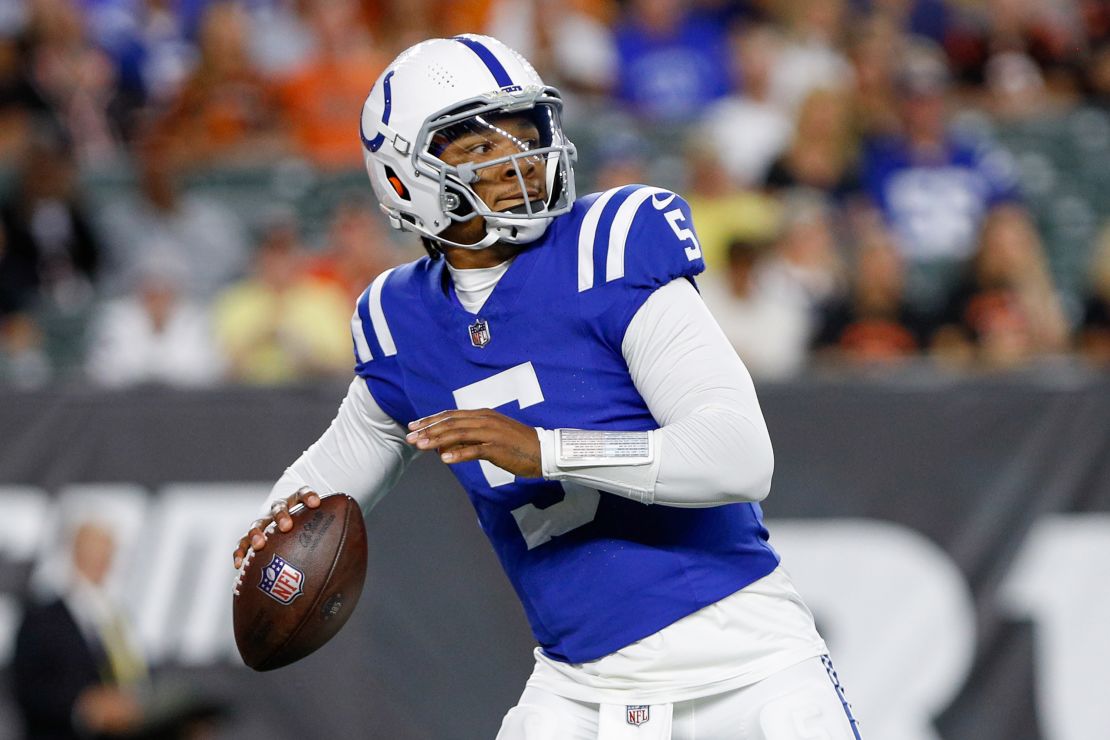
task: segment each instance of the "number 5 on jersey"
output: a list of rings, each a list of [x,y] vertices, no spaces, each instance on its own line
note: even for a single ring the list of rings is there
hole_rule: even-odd
[[[681,209],[675,208],[663,214],[673,232],[680,241],[689,241],[693,245],[683,248],[689,261],[696,260],[702,256],[700,245],[693,231],[678,224],[686,221],[685,217]],[[652,196],[651,200],[652,204],[657,211],[667,207],[674,199],[674,193],[661,201]]]
[[[595,518],[600,498],[598,491],[570,482],[563,482],[564,500],[542,509],[528,503],[511,511],[530,551],[554,538],[590,522]],[[483,408],[494,408],[516,401],[522,409],[543,402],[544,397],[532,362],[526,362],[454,391],[453,396],[459,409],[468,410]],[[516,479],[513,474],[485,460],[479,460],[481,469],[490,487],[497,487],[511,483]]]

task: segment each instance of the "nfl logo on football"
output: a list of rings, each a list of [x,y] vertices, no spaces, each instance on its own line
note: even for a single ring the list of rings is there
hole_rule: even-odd
[[[472,345],[477,348],[484,348],[490,341],[489,323],[485,320],[479,319],[473,324],[469,325],[469,332]]]
[[[626,719],[628,724],[635,726],[641,725],[649,721],[650,717],[650,706],[646,705],[626,705]]]
[[[304,578],[304,573],[276,554],[274,554],[270,563],[263,569],[259,588],[273,598],[283,604],[289,604],[303,592]]]

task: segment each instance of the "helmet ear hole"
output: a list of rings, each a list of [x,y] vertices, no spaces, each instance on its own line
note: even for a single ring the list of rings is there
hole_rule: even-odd
[[[449,186],[445,188],[445,210],[458,217],[466,217],[474,214],[474,209],[469,200],[456,188]],[[452,202],[456,204],[452,207],[449,207]]]
[[[390,185],[400,199],[411,202],[412,199],[408,189],[392,167],[385,165],[384,167],[386,178]]]

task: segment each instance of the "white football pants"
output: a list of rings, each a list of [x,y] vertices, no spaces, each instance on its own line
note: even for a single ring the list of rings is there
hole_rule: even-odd
[[[526,688],[518,704],[505,715],[497,740],[622,740],[630,737],[645,740],[859,740],[860,736],[832,665],[826,656],[809,659],[775,674],[755,684],[724,693],[667,705],[654,705],[649,708],[606,705],[574,701],[531,686]]]

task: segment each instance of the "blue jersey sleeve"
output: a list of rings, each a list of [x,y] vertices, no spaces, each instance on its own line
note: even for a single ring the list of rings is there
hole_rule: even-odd
[[[381,408],[392,418],[403,426],[417,417],[404,391],[402,370],[396,359],[396,348],[383,306],[386,301],[388,279],[393,270],[388,270],[376,278],[357,300],[351,323],[356,374],[366,382],[368,389]]]
[[[700,243],[696,234],[689,205],[682,197],[666,189],[634,185],[604,194],[592,208],[600,208],[593,239],[593,280],[586,290],[579,283],[584,308],[600,325],[606,341],[619,351],[626,330],[636,312],[656,289],[678,278],[691,279],[705,269]],[[589,213],[583,231],[590,229]]]

